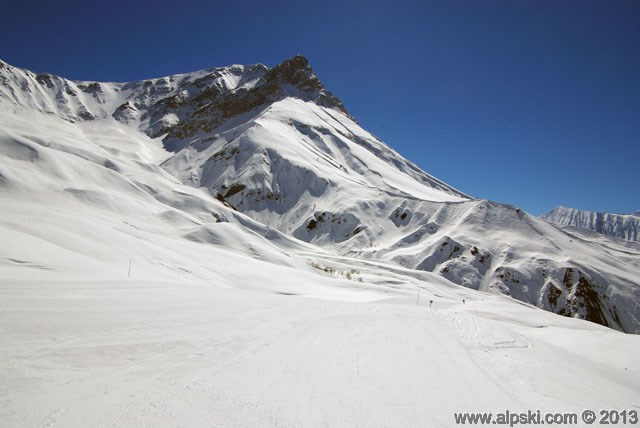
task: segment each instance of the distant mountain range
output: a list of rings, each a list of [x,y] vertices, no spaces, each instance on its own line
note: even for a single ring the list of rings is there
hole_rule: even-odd
[[[255,263],[247,265],[247,271],[267,271],[266,265],[286,266],[294,272],[314,268],[324,273],[333,271],[326,260],[340,261],[350,274],[366,268],[375,273],[361,277],[361,288],[389,292],[407,286],[408,278],[380,285],[377,279],[390,274],[427,281],[444,288],[462,286],[482,292],[500,293],[562,315],[588,320],[631,333],[640,328],[640,246],[616,240],[596,239],[548,223],[581,216],[558,213],[541,220],[513,206],[476,199],[425,172],[358,125],[341,101],[323,86],[303,56],[296,56],[274,67],[236,65],[128,83],[77,82],[48,74],[38,74],[0,62],[0,195],[5,213],[1,225],[17,244],[2,251],[0,265],[22,276],[27,269],[37,269],[38,275],[53,275],[63,271],[85,275],[137,259],[139,271],[206,282],[212,265],[223,266],[227,256],[222,253],[208,263],[195,263],[199,253],[217,247],[251,256]],[[627,239],[637,239],[637,217],[630,217],[620,231],[596,215],[578,223],[622,234]],[[229,272],[229,283],[245,272]],[[35,241],[41,250],[24,252]]]
[[[630,214],[617,214],[587,211],[559,206],[553,210],[541,216],[541,218],[548,221],[559,225],[575,227],[593,231],[605,235],[632,241],[640,241],[640,211],[636,211]]]

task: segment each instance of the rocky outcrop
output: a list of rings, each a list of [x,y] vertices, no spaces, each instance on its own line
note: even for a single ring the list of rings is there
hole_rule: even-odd
[[[177,104],[182,109],[193,110],[189,117],[170,129],[167,138],[170,148],[172,141],[185,139],[201,133],[209,132],[223,123],[232,118],[287,97],[293,97],[312,102],[324,107],[335,108],[348,115],[347,111],[341,101],[330,93],[321,83],[310,67],[306,58],[298,54],[293,58],[285,61],[269,70],[260,69],[265,72],[258,80],[231,90],[215,86],[205,88],[193,96],[179,101],[173,98],[168,101],[162,100],[158,102],[165,105],[165,113]]]

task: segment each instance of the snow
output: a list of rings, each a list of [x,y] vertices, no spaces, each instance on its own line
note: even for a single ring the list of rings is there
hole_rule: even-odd
[[[9,83],[0,92],[0,426],[14,427],[198,426],[323,427],[453,426],[453,412],[536,410],[579,413],[585,409],[635,409],[640,398],[640,337],[536,308],[545,304],[537,281],[561,282],[567,268],[577,269],[573,281],[586,274],[592,283],[606,283],[604,311],[615,307],[625,328],[638,326],[638,244],[559,228],[509,206],[472,199],[416,168],[339,111],[289,97],[262,109],[237,116],[211,132],[196,136],[174,153],[145,132],[144,99],[156,103],[160,94],[194,90],[198,78],[214,84],[254,86],[265,67],[232,67],[127,84],[101,84],[102,97],[82,94],[59,105],[53,101],[60,88],[92,84],[54,79],[55,87],[45,90],[32,73],[3,65]],[[282,199],[252,199],[242,192],[219,201],[216,193],[239,182],[282,195]],[[138,100],[141,117],[119,122],[111,115],[124,101]],[[239,152],[212,165],[209,159],[236,146]],[[78,117],[84,107],[96,117],[92,121]],[[167,124],[185,119],[165,112]],[[310,218],[317,218],[317,228],[307,228]],[[497,293],[506,290],[521,301]],[[242,211],[228,207],[243,202]],[[433,271],[415,269],[432,264]]]
[[[8,426],[203,426],[345,426],[453,426],[453,412],[540,409],[544,411],[580,412],[585,408],[634,408],[640,393],[640,339],[492,297],[463,304],[439,298],[432,309],[405,299],[392,304],[338,302],[207,286],[129,280],[113,281],[13,281],[1,285],[3,394],[2,419]]]

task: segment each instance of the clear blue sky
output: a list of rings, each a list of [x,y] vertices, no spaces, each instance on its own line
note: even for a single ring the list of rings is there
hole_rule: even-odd
[[[300,52],[306,56],[325,86],[340,98],[361,124],[420,167],[472,196],[515,204],[538,216],[559,204],[584,209],[626,213],[640,208],[640,0],[534,0],[350,1],[288,2],[258,1],[223,2],[186,0],[162,1],[4,1],[0,13],[0,59],[37,72],[49,72],[73,79],[116,81],[133,80],[238,63],[274,65]]]

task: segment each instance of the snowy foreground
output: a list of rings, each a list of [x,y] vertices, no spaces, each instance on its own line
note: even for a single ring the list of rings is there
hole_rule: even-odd
[[[536,410],[579,413],[585,409],[636,409],[640,400],[640,336],[627,335],[587,322],[565,318],[495,296],[465,293],[466,305],[457,296],[435,297],[432,309],[423,298],[417,307],[415,297],[370,301],[358,291],[334,296],[327,290],[326,299],[264,293],[247,290],[134,280],[65,282],[14,280],[0,285],[0,420],[3,427],[390,427],[454,426],[453,412]]]

